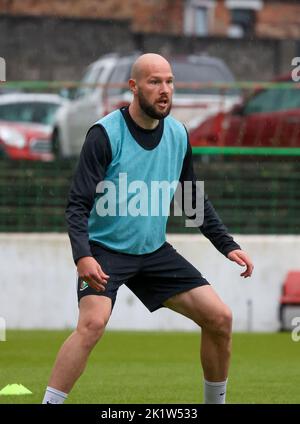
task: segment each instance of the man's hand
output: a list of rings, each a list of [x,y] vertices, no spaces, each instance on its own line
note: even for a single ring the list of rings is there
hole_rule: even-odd
[[[229,252],[227,256],[230,260],[235,262],[241,266],[246,266],[246,270],[243,273],[239,274],[245,278],[246,278],[251,276],[254,266],[249,256],[243,251],[239,249]]]
[[[79,277],[86,282],[89,286],[97,291],[104,291],[108,280],[109,276],[104,273],[101,267],[96,260],[92,257],[83,257],[78,260],[77,265],[77,269]]]

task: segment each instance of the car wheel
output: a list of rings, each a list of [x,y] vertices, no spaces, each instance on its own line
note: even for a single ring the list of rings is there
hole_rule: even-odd
[[[6,152],[3,146],[0,145],[0,159],[8,159],[9,157]]]
[[[61,158],[62,154],[61,153],[61,145],[59,132],[58,128],[56,128],[53,130],[52,139],[52,143],[51,141],[52,147],[52,152],[56,158]]]

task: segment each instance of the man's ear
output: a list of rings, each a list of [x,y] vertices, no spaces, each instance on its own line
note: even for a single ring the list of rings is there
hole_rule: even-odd
[[[136,94],[137,92],[137,87],[136,80],[131,78],[130,80],[129,78],[129,87],[133,94]]]

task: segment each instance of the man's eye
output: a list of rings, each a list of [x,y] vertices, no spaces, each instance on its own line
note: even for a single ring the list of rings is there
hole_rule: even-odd
[[[150,83],[155,85],[158,84],[158,81],[154,80],[152,81],[150,81]]]

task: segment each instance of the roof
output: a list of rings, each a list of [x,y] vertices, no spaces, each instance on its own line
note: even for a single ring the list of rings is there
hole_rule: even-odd
[[[13,103],[30,102],[34,102],[55,103],[62,104],[67,102],[67,100],[56,94],[48,93],[12,93],[10,94],[6,94],[0,95],[0,104]]]

